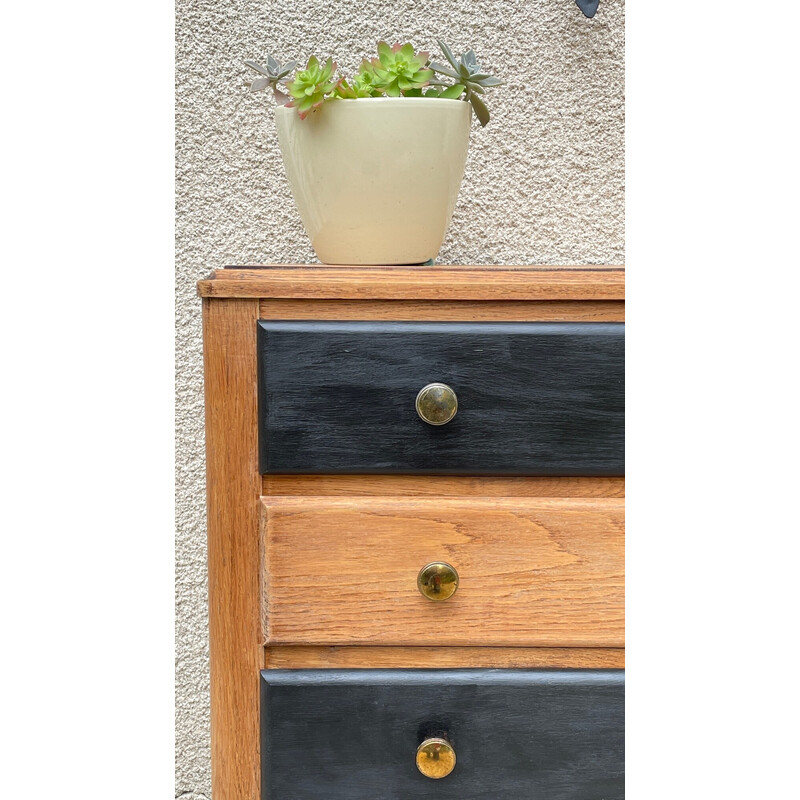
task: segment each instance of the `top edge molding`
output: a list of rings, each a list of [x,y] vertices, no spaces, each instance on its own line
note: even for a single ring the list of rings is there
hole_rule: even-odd
[[[625,271],[623,266],[484,266],[480,265],[446,266],[343,266],[286,264],[282,265],[252,265],[215,270],[210,277],[198,282],[198,294],[205,298],[322,299],[373,300],[598,300],[624,301]]]

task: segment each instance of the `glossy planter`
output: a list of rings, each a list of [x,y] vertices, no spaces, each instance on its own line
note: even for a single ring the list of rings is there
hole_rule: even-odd
[[[286,171],[303,224],[319,259],[324,263],[362,265],[421,264],[437,256],[453,212],[465,168],[471,121],[471,105],[459,100],[424,98],[372,98],[330,101],[302,121],[294,108],[276,108],[276,126]]]

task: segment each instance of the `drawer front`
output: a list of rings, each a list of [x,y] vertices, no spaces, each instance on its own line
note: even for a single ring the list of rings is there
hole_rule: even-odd
[[[499,474],[571,476],[620,476],[624,474],[624,323],[511,323],[285,322],[259,321],[260,466],[263,473],[374,473]],[[457,412],[448,423],[435,425],[424,422],[417,413],[416,398],[422,388],[432,383],[445,383],[457,396]]]
[[[624,647],[624,500],[620,498],[510,498],[264,497],[263,501],[264,621],[266,640],[272,644],[379,644],[384,645]],[[458,575],[457,591],[446,599],[428,599],[417,586],[421,569],[432,562],[448,563]]]
[[[293,670],[273,670],[261,672],[262,800],[465,800],[511,800],[537,798],[552,800],[621,800],[624,796],[624,673],[620,670]],[[445,778],[428,778],[417,768],[416,755],[419,744],[432,737],[446,740],[455,754],[455,766]]]

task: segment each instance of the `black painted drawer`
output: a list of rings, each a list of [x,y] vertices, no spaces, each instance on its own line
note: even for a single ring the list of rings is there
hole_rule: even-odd
[[[262,768],[262,800],[445,800],[619,800],[624,797],[624,673],[620,670],[469,670],[270,670],[261,672]],[[450,741],[457,756],[454,770],[438,781],[424,776],[416,767],[415,756],[419,744],[432,735]]]
[[[624,323],[488,323],[261,321],[259,327],[260,470],[269,473],[395,473],[611,476],[624,475]],[[458,396],[458,410],[452,421],[439,426],[426,424],[417,414],[414,402],[421,387],[436,382],[448,384]]]

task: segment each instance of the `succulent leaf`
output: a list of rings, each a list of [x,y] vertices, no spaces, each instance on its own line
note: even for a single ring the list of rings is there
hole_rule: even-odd
[[[392,49],[384,40],[378,43],[377,49],[379,62],[382,67],[388,68],[392,61]]]
[[[261,77],[254,79],[250,86],[250,92],[256,92],[261,91],[265,89],[269,86],[271,82],[270,78],[266,77]]]
[[[448,87],[440,92],[439,97],[447,99],[458,99],[465,92],[465,86],[462,84],[455,84],[455,85]]]
[[[281,80],[285,78],[288,74],[295,70],[297,62],[293,60],[288,62],[282,66],[279,63],[277,70],[278,79]]]
[[[458,79],[458,75],[455,71],[436,62],[431,62],[429,65],[431,69],[437,73],[442,74],[454,79]]]
[[[458,62],[449,47],[441,40],[437,40],[439,45],[443,52],[446,58],[455,71],[458,72],[459,67]]]
[[[488,124],[490,116],[488,109],[482,99],[475,94],[469,94],[469,100],[482,127],[484,127]]]
[[[406,43],[399,48],[399,54],[408,61],[412,60],[415,56],[414,48],[410,43]]]
[[[244,60],[244,64],[265,76],[269,76],[270,75],[269,71],[256,62],[248,60]]]

